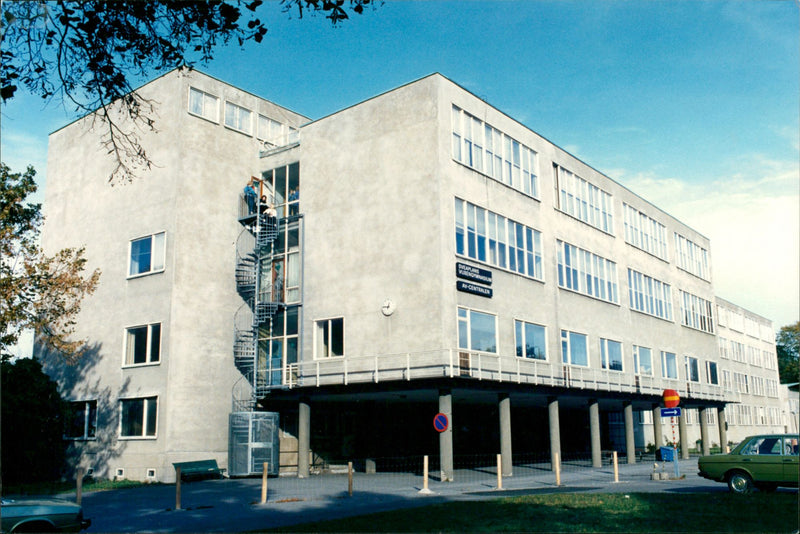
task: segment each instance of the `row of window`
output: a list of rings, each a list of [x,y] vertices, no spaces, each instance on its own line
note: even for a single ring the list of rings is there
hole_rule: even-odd
[[[730,372],[726,370],[723,378],[726,391],[733,391],[735,386],[735,391],[739,393],[778,398],[779,394],[778,389],[778,380],[766,378],[755,375],[751,376],[744,373],[737,372],[733,372],[733,383],[730,379]]]
[[[758,348],[738,342],[734,340],[729,340],[720,336],[718,339],[720,357],[742,363],[747,363],[754,366],[763,367],[769,369],[776,369],[777,361],[774,354],[767,350],[759,350]]]
[[[538,199],[538,157],[535,151],[469,113],[454,105],[452,109],[452,155],[453,159],[489,177],[506,184],[527,195]],[[560,165],[553,164],[556,195],[556,208],[608,234],[614,235],[613,198],[611,194]],[[623,206],[625,242],[668,262],[666,226],[624,202]],[[708,253],[705,249],[676,232],[675,237],[677,263],[680,268],[705,280],[709,280]]]
[[[498,354],[498,331],[496,315],[467,308],[458,307],[458,345],[460,349]],[[515,352],[518,357],[548,361],[546,327],[520,320],[514,320]],[[566,330],[560,330],[561,348],[561,361],[566,364],[588,367],[590,354],[588,334]],[[698,358],[684,355],[685,377],[687,381],[698,382],[719,385],[719,373],[717,363],[713,361],[706,361],[702,370]],[[624,371],[623,343],[611,339],[599,338],[600,368],[618,371]],[[654,356],[652,348],[634,345],[632,349],[634,368],[634,372],[639,375],[654,376]],[[676,354],[668,351],[660,351],[661,377],[671,379],[678,379],[678,358]]]
[[[456,197],[455,202],[455,241],[457,254],[489,265],[544,281],[541,232]],[[619,294],[616,263],[572,244],[557,240],[557,271],[559,287],[612,303],[619,304]],[[632,309],[667,320],[673,321],[672,293],[670,285],[632,269],[628,269],[629,304]],[[715,332],[711,302],[695,295],[680,290],[681,320],[682,325],[711,333]]]
[[[156,437],[157,428],[158,398],[154,396],[141,398],[121,399],[119,403],[119,437],[126,438]],[[98,411],[97,400],[88,400],[84,401],[71,402],[68,407],[68,413],[65,419],[64,437],[68,439],[94,439],[96,435],[98,422]]]
[[[685,422],[687,425],[700,424],[700,419],[699,410],[695,408],[685,408],[681,411],[684,415]],[[648,425],[653,424],[653,410],[643,410],[638,412],[638,423]],[[707,424],[712,425],[717,424],[717,408],[707,408],[705,412]]]
[[[730,406],[726,410],[726,416],[729,423],[733,425],[739,425],[743,426],[752,425],[758,425],[762,426],[767,425],[776,426],[782,424],[780,410],[775,407],[769,407],[741,404],[728,405]]]
[[[297,130],[263,115],[254,114],[251,110],[226,100],[224,108],[224,123],[227,127],[248,135],[253,135],[253,128],[257,129],[255,134],[258,139],[269,142],[273,142],[287,135],[287,142],[297,135]],[[188,109],[190,113],[201,117],[215,123],[219,123],[219,97],[191,87],[189,91]],[[285,144],[283,141],[275,144]]]
[[[751,337],[760,339],[769,342],[774,341],[775,337],[774,331],[770,324],[759,321],[749,316],[745,316],[737,311],[718,304],[717,311],[719,325],[741,333],[744,333]]]

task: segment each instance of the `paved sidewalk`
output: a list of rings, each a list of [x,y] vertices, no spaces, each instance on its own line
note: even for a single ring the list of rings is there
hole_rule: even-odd
[[[456,482],[446,483],[429,480],[430,495],[422,494],[423,477],[409,474],[354,474],[354,495],[348,496],[347,475],[321,475],[303,479],[289,477],[268,479],[268,502],[261,505],[261,478],[211,480],[182,484],[181,510],[176,510],[175,485],[157,485],[118,490],[85,493],[83,497],[84,513],[93,523],[88,532],[237,532],[278,527],[394,509],[414,507],[452,500],[477,500],[511,495],[562,492],[727,492],[725,484],[711,482],[697,476],[697,460],[680,461],[681,480],[650,481],[653,463],[619,466],[619,482],[615,484],[612,467],[572,469],[563,473],[560,487],[555,485],[555,475],[549,471],[515,466],[515,476],[503,479],[503,490],[497,490],[496,474],[486,471],[456,471]],[[60,497],[74,500],[74,492]],[[667,463],[667,472],[671,473],[672,465]]]

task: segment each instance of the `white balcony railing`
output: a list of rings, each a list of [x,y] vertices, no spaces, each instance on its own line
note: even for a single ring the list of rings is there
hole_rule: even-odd
[[[477,380],[560,387],[598,391],[633,393],[649,395],[660,395],[664,389],[675,389],[683,399],[731,401],[731,395],[724,392],[721,386],[643,376],[625,372],[569,365],[517,357],[454,349],[438,349],[429,351],[316,360],[292,364],[286,369],[285,382],[288,387],[313,387],[394,381],[406,381],[435,378],[460,378]]]

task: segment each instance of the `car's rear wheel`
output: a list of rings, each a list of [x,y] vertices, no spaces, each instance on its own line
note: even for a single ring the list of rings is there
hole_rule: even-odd
[[[734,493],[739,494],[746,494],[751,492],[753,487],[753,482],[751,477],[746,472],[740,471],[734,471],[729,474],[727,479],[729,490]]]

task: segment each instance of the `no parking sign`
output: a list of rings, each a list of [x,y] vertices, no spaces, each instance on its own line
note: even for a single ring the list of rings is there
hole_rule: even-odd
[[[449,423],[447,415],[442,413],[437,413],[433,420],[433,425],[436,431],[441,433],[447,430]]]

